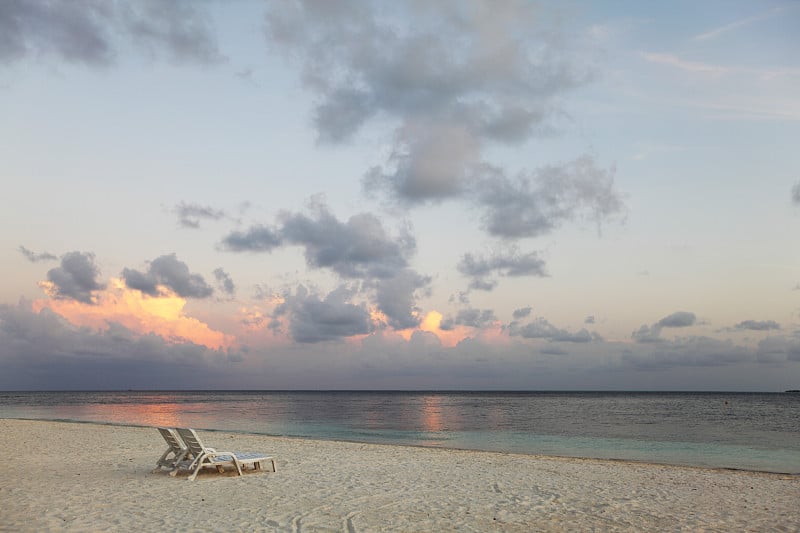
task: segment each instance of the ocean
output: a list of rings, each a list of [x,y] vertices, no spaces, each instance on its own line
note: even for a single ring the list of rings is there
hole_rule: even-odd
[[[133,391],[129,392],[0,392],[0,417],[148,426],[177,426],[281,436],[576,457],[628,460],[670,464],[800,474],[800,394],[780,393],[591,392],[407,392],[331,391]]]

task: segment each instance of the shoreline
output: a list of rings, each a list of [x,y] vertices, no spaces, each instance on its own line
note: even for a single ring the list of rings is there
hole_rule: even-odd
[[[191,483],[184,473],[176,477],[150,473],[166,445],[153,427],[77,422],[0,419],[0,446],[10,458],[0,479],[0,530],[29,531],[182,531],[203,530],[226,531],[554,531],[595,529],[625,531],[650,530],[799,530],[800,476],[619,461],[334,441],[198,430],[205,444],[223,450],[259,451],[276,457],[277,472],[249,472],[240,477],[231,472],[204,471]]]
[[[219,433],[271,438],[280,438],[337,443],[366,444],[380,446],[393,446],[437,450],[513,455],[546,459],[561,459],[595,461],[631,464],[636,465],[648,465],[718,471],[726,471],[789,476],[800,478],[800,472],[790,472],[731,467],[708,466],[691,464],[662,462],[632,459],[532,453],[440,446],[428,446],[420,444],[372,442],[366,441],[330,438],[259,433],[249,431],[195,427],[195,430],[212,433]],[[103,426],[108,426],[155,429],[157,426],[130,423],[48,418],[0,417],[0,421],[7,420],[39,421],[44,422],[85,424]]]

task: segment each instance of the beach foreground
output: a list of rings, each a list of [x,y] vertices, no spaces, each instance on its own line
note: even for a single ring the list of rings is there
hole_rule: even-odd
[[[800,480],[798,476],[677,467],[646,464],[308,440],[215,432],[199,432],[206,445],[222,450],[261,451],[276,457],[278,472],[252,472],[241,477],[208,469],[190,483],[185,476],[150,473],[166,445],[154,428],[1,419],[0,444],[5,459],[0,484],[0,531],[406,531],[504,531],[625,530],[800,531]]]

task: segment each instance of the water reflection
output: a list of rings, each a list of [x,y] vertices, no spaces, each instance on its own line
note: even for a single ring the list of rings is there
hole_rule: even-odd
[[[427,396],[423,397],[420,412],[420,416],[422,421],[423,429],[429,432],[441,432],[444,428],[441,409],[442,407],[442,397],[437,395],[435,396]]]
[[[184,415],[187,405],[175,403],[170,396],[150,398],[148,403],[94,403],[82,405],[59,405],[54,408],[57,418],[74,419],[85,421],[105,422],[151,426],[159,426],[174,427],[183,426],[185,422]]]

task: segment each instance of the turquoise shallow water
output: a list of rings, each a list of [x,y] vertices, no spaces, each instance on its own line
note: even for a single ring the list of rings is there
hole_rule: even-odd
[[[786,394],[729,393],[461,392],[318,392],[209,391],[205,392],[54,392],[0,393],[0,417],[67,420],[153,426],[185,426],[206,429],[353,441],[639,461],[800,474],[800,395]]]

